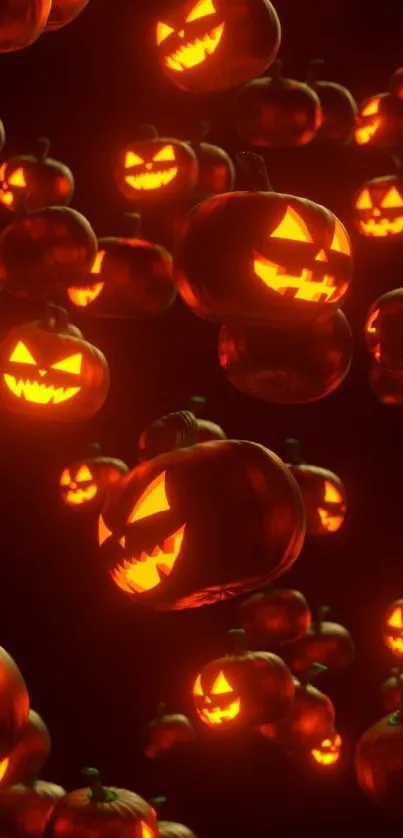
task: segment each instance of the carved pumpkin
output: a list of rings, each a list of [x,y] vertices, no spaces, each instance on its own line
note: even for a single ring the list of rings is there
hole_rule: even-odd
[[[179,449],[142,463],[124,478],[102,512],[99,524],[99,537],[105,561],[115,584],[136,601],[160,610],[192,608],[223,600],[254,589],[283,574],[296,559],[301,549],[304,535],[304,524],[301,498],[294,480],[280,459],[262,446],[245,441],[217,441]]]
[[[335,311],[331,318],[311,324],[277,330],[269,327],[236,325],[222,326],[219,335],[219,362],[231,384],[238,390],[250,396],[269,402],[284,404],[299,404],[311,402],[326,397],[340,385],[348,373],[351,365],[353,349],[352,332],[342,311]]]
[[[38,210],[46,207],[69,204],[73,196],[74,190],[74,180],[72,172],[66,165],[49,157],[50,141],[44,138],[38,139],[39,152],[37,156],[21,155],[12,158],[0,168],[0,201],[9,209],[19,212],[26,210]]]
[[[70,23],[81,13],[86,6],[89,0],[52,0],[52,6],[46,26],[44,31],[54,31],[61,28]]]
[[[78,284],[91,268],[97,252],[97,243],[95,235],[88,221],[79,213],[69,208],[61,207],[51,207],[17,218],[0,234],[0,279],[3,279],[6,289],[16,296],[37,300],[45,300],[52,299],[65,288],[73,284]]]
[[[55,420],[72,421],[88,418],[96,413],[104,403],[109,389],[109,371],[107,362],[100,350],[85,341],[80,331],[68,323],[65,310],[49,305],[43,319],[13,328],[6,336],[0,346],[0,363],[1,375],[0,382],[2,403],[11,412]]]
[[[325,767],[333,766],[339,762],[341,756],[342,738],[338,732],[333,732],[330,736],[326,736],[320,744],[311,750],[311,755],[313,760],[318,766]]]
[[[101,838],[108,838],[113,835],[119,838],[130,835],[134,838],[157,838],[157,830],[155,812],[143,798],[133,792],[112,787],[108,789],[102,785],[99,773],[96,769],[90,768],[83,772],[89,787],[71,792],[61,799],[54,808],[48,831],[49,838],[81,838],[91,835]]]
[[[40,715],[30,709],[28,721],[16,746],[9,754],[0,761],[0,789],[19,783],[29,784],[37,778],[49,756],[51,749],[51,741],[48,729]]]
[[[295,692],[294,698],[287,712],[276,722],[263,725],[259,729],[263,736],[274,741],[277,745],[286,750],[297,751],[303,749],[320,748],[323,741],[332,734],[334,728],[335,714],[335,709],[333,704],[327,696],[312,685],[310,681],[315,675],[316,670],[313,666],[311,671],[307,673],[307,680],[301,681],[294,679]]]
[[[21,838],[43,838],[56,804],[65,794],[65,790],[60,786],[50,783],[37,780],[27,785],[14,785],[4,789],[0,789],[0,829],[3,835],[21,836]]]
[[[241,0],[234,6],[221,0],[180,0],[175,3],[171,0],[166,5],[166,11],[157,22],[155,37],[159,62],[162,69],[175,84],[182,89],[194,93],[229,89],[249,80],[263,72],[273,61],[279,49],[281,36],[280,24],[274,8],[268,0]]]
[[[354,221],[359,233],[366,237],[390,240],[403,236],[403,181],[396,175],[388,175],[367,181],[356,194],[354,201]]]
[[[387,713],[393,713],[400,709],[402,700],[403,684],[403,677],[398,668],[393,668],[389,677],[385,680],[381,686],[381,702],[383,710]]]
[[[0,696],[0,759],[7,757],[17,744],[21,737],[28,721],[29,709],[29,697],[25,683],[21,673],[13,659],[4,649],[0,647],[0,681],[1,685]]]
[[[98,456],[76,461],[63,470],[59,480],[60,496],[63,503],[70,507],[99,505],[103,504],[109,492],[122,478],[129,470],[127,465],[121,461],[110,457]]]
[[[342,482],[338,476],[332,472],[315,466],[308,465],[303,461],[298,440],[286,440],[287,464],[298,484],[304,501],[307,521],[307,535],[324,535],[337,532],[343,524],[347,507],[345,489]]]
[[[245,642],[245,633],[241,630],[236,630],[229,633],[234,642],[234,652],[205,665],[194,682],[192,691],[195,710],[200,720],[209,727],[214,729],[247,728],[276,720],[284,715],[290,707],[294,697],[294,686],[293,679],[285,663],[276,655],[266,652],[248,652]]]
[[[368,312],[365,327],[365,336],[368,348],[373,358],[382,364],[390,370],[399,370],[403,372],[403,340],[402,336],[403,326],[403,288],[398,288],[379,297],[371,306]]]
[[[193,742],[195,736],[194,728],[190,720],[184,714],[167,714],[165,711],[165,704],[161,703],[158,708],[157,716],[147,725],[147,744],[144,752],[147,757],[153,758],[171,750],[175,747]]]
[[[392,603],[388,608],[385,616],[384,627],[384,643],[396,658],[403,659],[403,599],[399,599]]]
[[[354,655],[354,645],[350,634],[342,625],[324,620],[330,608],[324,606],[318,609],[317,619],[313,621],[306,634],[289,648],[289,664],[292,672],[299,676],[307,673],[316,662],[331,670],[343,668],[352,662]]]
[[[196,156],[190,145],[177,139],[160,137],[154,126],[142,126],[139,132],[145,136],[127,145],[120,154],[115,172],[117,185],[121,193],[128,199],[139,204],[156,203],[166,203],[178,198],[183,199],[188,197],[196,185],[198,177],[198,165]]]
[[[281,77],[282,61],[276,61],[273,65],[270,78],[255,79],[240,90],[237,99],[235,120],[237,133],[240,139],[247,144],[256,147],[277,148],[303,146],[312,140],[322,120],[321,106],[319,98],[312,88],[305,83]]]
[[[380,363],[376,361],[370,364],[369,377],[369,382],[372,390],[381,404],[390,405],[403,405],[403,370],[391,370]]]
[[[191,143],[193,149],[196,155],[198,163],[198,178],[195,190],[195,199],[199,201],[203,200],[215,194],[220,194],[230,192],[234,190],[236,176],[234,164],[228,154],[222,148],[203,141],[209,132],[210,127],[208,123],[202,123],[199,137]]]
[[[2,0],[0,12],[0,53],[6,53],[25,48],[37,40],[44,30],[51,8],[52,0],[20,0],[16,2],[12,0]]]
[[[394,147],[400,143],[403,131],[403,109],[402,102],[390,93],[381,93],[365,100],[360,106],[353,138],[358,146],[373,146]]]
[[[217,322],[288,324],[315,320],[320,316],[329,315],[335,307],[340,305],[348,289],[352,273],[351,249],[348,235],[340,221],[327,209],[303,198],[275,193],[259,192],[236,192],[211,198],[200,204],[189,213],[175,256],[175,277],[179,292],[188,306],[200,317]],[[261,185],[267,173],[261,157],[249,154],[242,158],[244,167],[258,168]]]
[[[313,139],[316,141],[333,142],[344,144],[348,143],[352,138],[358,114],[358,108],[354,98],[348,89],[341,85],[330,81],[323,81],[318,79],[318,70],[323,64],[323,60],[314,60],[310,62],[306,82],[314,90],[320,101],[322,116],[322,120]]]
[[[375,802],[384,807],[392,814],[401,818],[403,791],[403,738],[402,711],[398,712],[383,718],[370,727],[361,737],[357,744],[355,752],[355,768],[357,781],[363,792]]]
[[[263,648],[267,645],[280,645],[293,642],[305,634],[311,623],[311,613],[307,602],[303,594],[298,591],[286,588],[269,590],[265,592],[261,591],[251,596],[242,603],[240,610],[241,623],[249,638],[253,639],[253,644],[261,642]]]
[[[197,838],[197,836],[187,827],[182,824],[173,822],[164,821],[160,821],[157,823],[158,831],[158,838]]]

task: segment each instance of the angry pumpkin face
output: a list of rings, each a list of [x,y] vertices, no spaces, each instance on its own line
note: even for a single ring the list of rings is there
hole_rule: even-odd
[[[230,722],[237,718],[241,710],[241,701],[228,681],[224,673],[220,671],[211,686],[210,690],[204,692],[200,674],[194,683],[193,694],[196,711],[200,719],[208,725],[213,727]]]
[[[396,146],[401,142],[403,123],[403,111],[402,102],[396,97],[390,93],[382,93],[365,100],[362,104],[356,122],[354,137],[355,143],[359,146],[381,146],[389,148]]]
[[[195,153],[187,143],[172,139],[157,138],[136,142],[125,148],[121,155],[116,174],[117,182],[122,194],[130,200],[139,202],[152,201],[157,202],[187,196],[195,187],[198,176],[198,165]]]
[[[385,94],[380,94],[379,96],[366,100],[362,105],[356,121],[356,127],[354,133],[354,139],[357,145],[365,145],[373,141],[381,125],[380,105]]]
[[[157,23],[156,39],[157,45],[160,49],[163,65],[169,70],[176,73],[180,73],[198,66],[208,60],[209,56],[213,55],[219,46],[223,37],[225,28],[225,21],[219,19],[213,0],[197,0],[191,3],[182,28],[183,19],[177,21],[180,28],[176,29],[167,23],[161,22]]]
[[[403,235],[403,188],[402,183],[397,176],[387,176],[370,180],[361,188],[356,197],[354,207],[355,223],[360,234],[367,237],[384,238],[392,238]]]
[[[95,301],[100,295],[104,287],[104,282],[101,277],[102,268],[105,256],[105,251],[99,250],[96,255],[95,259],[90,272],[95,281],[85,286],[77,287],[72,287],[67,289],[67,295],[71,303],[77,307],[86,307]]]

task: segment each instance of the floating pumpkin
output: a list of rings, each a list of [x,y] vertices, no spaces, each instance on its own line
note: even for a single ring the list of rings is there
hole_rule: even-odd
[[[168,414],[155,421],[141,433],[138,443],[138,454],[141,461],[152,459],[162,454],[181,448],[195,445],[199,440],[199,422],[191,411],[179,411],[177,412]]]
[[[383,710],[387,713],[393,713],[399,710],[402,702],[403,688],[403,677],[401,672],[397,668],[393,668],[389,677],[385,680],[381,686],[381,701]]]
[[[100,455],[77,460],[68,467],[64,469],[59,480],[60,494],[62,502],[70,507],[94,505],[102,505],[109,492],[122,478],[129,470],[127,465],[120,460]]]
[[[49,756],[51,749],[51,741],[48,729],[40,715],[32,710],[30,710],[27,724],[24,728],[20,738],[14,749],[0,761],[0,789],[19,783],[30,784],[37,778]]]
[[[350,241],[345,228],[332,212],[306,199],[270,192],[235,192],[210,198],[193,209],[188,215],[175,257],[175,276],[179,292],[188,306],[200,317],[217,322],[291,324],[314,320],[321,316],[328,315],[343,301],[351,280],[352,266]],[[249,169],[259,185],[269,187],[264,161],[260,156],[248,154],[240,158],[242,166]]]
[[[293,700],[287,712],[276,722],[264,725],[259,728],[262,735],[267,738],[275,741],[277,745],[286,750],[297,750],[315,748],[320,748],[323,741],[332,734],[334,728],[335,714],[335,709],[333,704],[327,696],[312,685],[311,680],[315,675],[317,670],[314,665],[307,674],[307,678],[303,680],[294,679],[295,692]]]
[[[165,14],[158,19],[155,36],[158,57],[161,68],[176,85],[182,89],[194,93],[230,89],[259,75],[272,63],[279,49],[281,37],[280,24],[275,10],[269,0],[239,0],[235,6],[222,0],[180,0],[176,2],[168,0]]]
[[[344,626],[324,620],[329,612],[328,606],[319,608],[316,620],[312,622],[306,634],[297,641],[289,650],[289,664],[292,672],[298,675],[307,673],[316,662],[331,670],[337,670],[350,664],[354,656],[354,645],[350,634]]]
[[[249,638],[256,638],[256,642],[261,642],[263,649],[267,644],[280,645],[293,642],[305,634],[311,623],[311,613],[307,602],[303,594],[295,590],[285,588],[257,592],[243,602],[240,609],[241,623]]]
[[[119,156],[115,172],[117,186],[122,194],[131,201],[140,204],[170,202],[174,199],[186,199],[193,191],[198,179],[198,166],[196,154],[188,143],[172,138],[161,138],[155,127],[146,125],[140,128],[138,133],[143,137],[126,146]]]
[[[202,123],[199,137],[191,143],[193,149],[196,155],[198,163],[198,179],[195,188],[195,200],[203,200],[215,194],[220,194],[233,191],[235,184],[235,167],[230,157],[222,148],[204,141],[209,131],[210,127],[208,123]]]
[[[205,665],[195,680],[192,693],[195,709],[200,720],[209,727],[217,729],[234,728],[248,728],[277,720],[289,710],[294,697],[294,684],[292,676],[283,660],[276,655],[266,652],[251,652],[246,649],[245,634],[242,630],[234,630],[228,634],[235,644],[233,653]]]
[[[158,821],[157,825],[158,829],[158,838],[197,838],[195,834],[187,827],[182,824],[174,822],[162,821]]]
[[[403,326],[403,288],[399,288],[382,295],[373,303],[368,311],[365,328],[365,335],[368,348],[373,358],[391,370],[398,370],[403,371],[403,340],[402,336]]]
[[[145,755],[150,758],[158,756],[165,752],[169,751],[176,746],[187,744],[193,741],[195,737],[195,733],[194,728],[190,720],[184,715],[179,713],[175,714],[167,714],[165,704],[161,703],[158,708],[157,716],[147,725],[147,738],[148,740],[145,751]]]
[[[17,0],[1,0],[0,19],[0,53],[6,53],[25,48],[37,40],[44,30],[51,8],[52,0]]]
[[[94,835],[98,838],[109,838],[113,835],[117,838],[124,838],[129,835],[139,838],[157,838],[157,830],[155,812],[143,798],[133,792],[112,787],[103,787],[99,772],[93,768],[88,768],[83,773],[89,786],[72,792],[60,799],[54,809],[48,830],[48,838],[84,838],[84,836]]]
[[[360,105],[354,132],[355,143],[359,146],[380,146],[392,148],[400,144],[403,133],[403,106],[401,101],[390,93],[386,92],[375,95],[367,99]]]
[[[88,221],[77,211],[64,207],[51,207],[22,216],[13,221],[0,235],[0,277],[4,282],[6,289],[16,296],[37,300],[49,300],[71,285],[78,284],[91,268],[97,252],[97,243],[95,235]]]
[[[7,334],[0,346],[1,398],[5,407],[12,412],[62,421],[72,421],[88,418],[96,413],[104,403],[109,389],[109,371],[107,362],[101,351],[83,339],[82,333],[68,322],[67,313],[62,309],[49,305],[42,320],[15,327]]]
[[[375,802],[384,807],[392,814],[401,818],[402,812],[403,788],[403,735],[402,712],[400,711],[381,719],[364,732],[357,744],[355,752],[355,770],[358,783],[363,792]]]
[[[219,362],[228,379],[235,388],[248,395],[269,402],[284,404],[307,403],[326,397],[340,385],[348,374],[352,362],[353,342],[351,330],[345,317],[341,311],[335,311],[331,318],[308,325],[278,329],[260,326],[231,325],[222,327],[219,334]]]
[[[318,766],[325,767],[333,766],[339,762],[341,756],[342,740],[340,735],[336,730],[329,736],[325,737],[321,743],[311,750],[311,755],[312,759]]]
[[[115,584],[138,602],[162,610],[199,607],[252,590],[283,574],[293,563],[301,550],[304,534],[304,520],[300,493],[292,476],[278,457],[260,445],[243,441],[214,441],[176,450],[142,463],[123,479],[104,509],[99,524],[99,537],[105,561]]]
[[[316,132],[314,139],[316,141],[335,142],[345,144],[351,140],[353,134],[358,113],[358,108],[354,98],[347,88],[334,82],[318,80],[318,70],[323,64],[323,60],[314,60],[310,62],[306,82],[314,90],[320,101],[322,116],[322,121]]]
[[[277,148],[303,146],[312,140],[321,123],[322,117],[320,99],[314,90],[306,83],[282,77],[282,61],[275,61],[271,70],[271,78],[256,78],[240,90],[237,99],[235,120],[237,134],[242,141],[255,147]]]
[[[372,390],[381,404],[390,405],[403,405],[403,370],[391,370],[380,363],[376,361],[370,364],[369,377],[369,382]]]
[[[38,210],[46,207],[69,204],[73,196],[74,188],[74,180],[72,172],[65,164],[49,157],[50,141],[42,137],[38,142],[39,151],[37,156],[23,155],[16,156],[10,159],[0,169],[0,201],[8,208],[18,212],[25,209],[32,210]]]
[[[44,31],[54,31],[61,28],[70,23],[81,13],[86,6],[89,0],[52,0],[52,6],[46,26]]]
[[[388,608],[385,616],[384,627],[384,640],[385,644],[395,657],[399,659],[403,659],[403,599],[400,599],[393,602]]]
[[[354,201],[354,221],[359,233],[363,236],[371,238],[392,240],[403,235],[403,181],[397,174],[393,174],[369,180],[362,186],[356,194]]]
[[[17,744],[21,737],[28,722],[29,710],[29,697],[23,677],[18,667],[12,658],[4,649],[0,647],[0,682],[1,686],[0,695],[0,759],[7,757]]]
[[[2,834],[24,838],[44,838],[56,804],[65,794],[65,790],[61,787],[52,783],[37,780],[26,785],[20,784],[11,786],[0,790],[0,829]]]
[[[306,464],[302,458],[299,440],[290,439],[285,442],[288,462],[287,464],[298,484],[305,504],[307,527],[307,534],[314,535],[322,535],[337,532],[343,524],[347,507],[345,487],[339,477],[331,471]]]

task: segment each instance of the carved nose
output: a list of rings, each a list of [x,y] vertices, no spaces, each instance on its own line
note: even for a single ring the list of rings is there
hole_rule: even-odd
[[[375,208],[373,212],[374,216],[375,216],[379,217],[381,214],[380,210],[377,208]]]
[[[147,163],[145,167],[147,170],[151,170],[152,168],[152,163]]]
[[[42,377],[46,375],[46,370],[41,370],[40,368],[39,373],[39,375]]]
[[[186,31],[182,30],[178,32],[178,35],[182,40],[185,36],[185,32]]]
[[[75,490],[77,489],[77,484],[73,482],[70,485],[70,489]]]
[[[322,261],[327,262],[328,260],[327,256],[324,250],[321,250],[317,255],[315,258],[316,261]]]

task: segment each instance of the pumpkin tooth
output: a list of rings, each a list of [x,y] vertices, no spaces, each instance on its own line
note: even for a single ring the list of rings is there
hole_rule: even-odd
[[[167,67],[178,72],[191,68],[200,64],[205,60],[207,55],[214,53],[220,43],[224,29],[224,23],[216,27],[208,34],[202,38],[181,47],[172,55],[165,59],[165,63]]]

